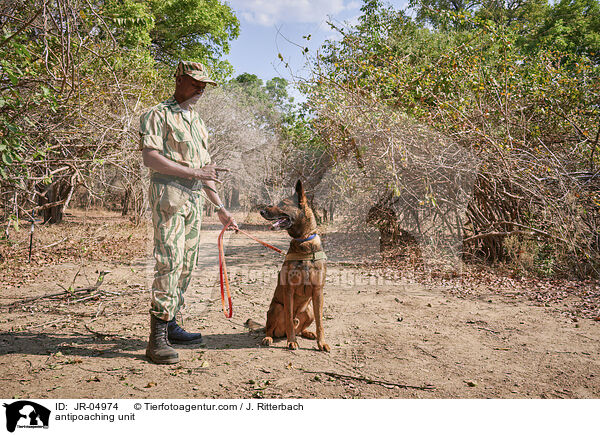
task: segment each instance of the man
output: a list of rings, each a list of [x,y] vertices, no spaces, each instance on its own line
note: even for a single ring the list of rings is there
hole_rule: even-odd
[[[146,356],[156,364],[173,364],[179,361],[178,354],[170,343],[182,344],[201,343],[201,333],[188,333],[176,323],[175,316],[184,303],[183,295],[189,284],[198,249],[203,201],[200,191],[204,191],[210,201],[217,205],[217,211],[220,222],[231,229],[237,229],[237,225],[231,214],[224,207],[215,188],[219,172],[228,170],[212,164],[207,148],[208,134],[204,123],[192,107],[202,95],[207,84],[217,85],[209,76],[201,63],[181,61],[175,72],[176,83],[174,96],[154,107],[140,117],[140,148],[143,154],[144,165],[150,168],[151,180],[149,195],[154,231],[155,274],[152,289],[150,336]]]

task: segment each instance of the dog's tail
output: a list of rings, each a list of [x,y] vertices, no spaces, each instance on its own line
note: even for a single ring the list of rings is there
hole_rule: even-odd
[[[258,333],[265,332],[265,326],[251,319],[248,319],[244,324],[244,326],[248,328],[250,333],[251,332]]]

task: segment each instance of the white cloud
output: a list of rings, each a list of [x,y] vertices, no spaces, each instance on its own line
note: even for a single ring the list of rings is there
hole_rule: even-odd
[[[336,0],[229,0],[230,5],[238,13],[240,17],[249,22],[265,26],[270,26],[280,23],[319,23],[328,15],[334,15],[344,11],[356,9],[360,5],[357,1]]]

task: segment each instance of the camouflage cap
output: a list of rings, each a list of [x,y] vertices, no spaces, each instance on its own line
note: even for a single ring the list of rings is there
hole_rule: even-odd
[[[215,86],[217,86],[216,82],[209,78],[207,68],[202,64],[198,62],[180,61],[178,65],[175,73],[175,77],[182,75],[187,75],[199,81],[209,83]]]

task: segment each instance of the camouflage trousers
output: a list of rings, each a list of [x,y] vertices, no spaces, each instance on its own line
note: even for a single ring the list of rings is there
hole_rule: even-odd
[[[173,186],[151,182],[149,199],[152,210],[152,217],[154,233],[154,256],[156,260],[152,288],[151,314],[166,321],[173,319],[184,303],[184,294],[190,282],[193,269],[196,263],[200,234],[203,200],[200,194],[195,192],[193,197]]]

